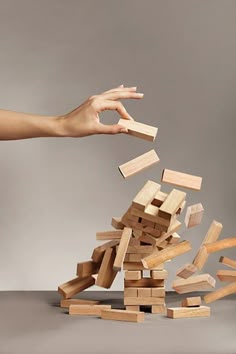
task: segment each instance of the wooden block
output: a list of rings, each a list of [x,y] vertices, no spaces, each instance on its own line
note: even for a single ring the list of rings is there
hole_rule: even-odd
[[[159,162],[159,158],[155,151],[156,150],[150,150],[150,151],[139,156],[119,166],[119,169],[123,177],[126,178],[134,175],[150,167]]]
[[[139,239],[135,238],[136,237],[131,237],[129,242],[129,246],[140,246],[140,242]]]
[[[166,270],[151,270],[150,273],[152,279],[167,279],[168,273]]]
[[[183,307],[196,307],[201,305],[201,297],[199,296],[195,297],[188,297],[182,300],[181,305]]]
[[[178,215],[180,215],[184,209],[186,205],[186,200],[184,200],[176,213]]]
[[[60,303],[60,307],[65,308],[69,308],[70,305],[76,305],[80,304],[85,305],[96,305],[100,303],[100,301],[92,300],[81,299],[75,298],[77,299],[61,299]]]
[[[141,226],[142,224],[144,228],[145,227],[155,228],[155,222],[149,221],[150,220],[141,219]]]
[[[126,270],[146,270],[146,269],[143,265],[141,261],[139,262],[124,262],[123,265],[123,269]],[[149,269],[158,270],[162,270],[163,268],[163,264],[159,264],[157,267],[151,268]]]
[[[201,188],[202,178],[198,176],[195,176],[188,174],[167,169],[163,170],[162,178],[162,182],[175,185],[186,188],[199,191]]]
[[[107,320],[128,321],[129,322],[143,322],[144,320],[144,312],[121,310],[117,310],[113,309],[111,310],[102,310],[101,313],[101,318]]]
[[[125,278],[127,280],[138,280],[142,278],[142,271],[136,270],[134,270],[130,271],[129,270],[125,271],[124,279]]]
[[[119,241],[115,240],[113,240],[95,248],[92,255],[92,260],[95,262],[101,262],[102,259],[105,253],[106,249],[113,247],[114,247],[119,244]]]
[[[206,303],[210,303],[227,296],[232,294],[236,293],[236,281],[225,286],[220,288],[215,291],[208,294],[204,296],[204,300]]]
[[[151,292],[152,288],[137,288],[138,290],[138,297],[151,297]]]
[[[114,270],[119,271],[121,270],[126,252],[129,244],[130,239],[132,235],[132,229],[130,228],[125,227],[122,233],[121,239],[119,244],[117,252],[114,263]]]
[[[140,309],[140,306],[138,305],[126,305],[125,307],[127,312],[128,311],[138,311],[139,313]]]
[[[167,308],[167,317],[174,319],[183,318],[203,317],[209,317],[210,315],[210,307],[204,306],[200,306],[198,307],[183,307]]]
[[[236,280],[236,270],[218,270],[216,274],[219,280],[222,281],[231,282],[235,282]]]
[[[146,305],[163,305],[165,302],[165,298],[151,297],[151,296],[149,297],[125,297],[124,300],[124,305],[141,305],[139,306]]]
[[[116,255],[115,249],[113,248],[107,248],[105,252],[98,275],[96,281],[95,285],[105,288],[110,288],[117,274],[117,271],[113,269],[113,266]]]
[[[169,194],[159,209],[159,216],[163,218],[165,218],[169,220],[172,216],[172,215],[176,214],[176,213],[182,204],[186,197],[186,193],[175,189],[173,189]]]
[[[93,261],[85,261],[87,262],[83,262],[77,263],[77,275],[82,278],[93,274],[97,274],[99,270],[100,266],[101,263],[97,263]]]
[[[166,314],[166,305],[164,304],[162,305],[152,305],[151,308],[151,313],[154,314]]]
[[[175,220],[170,226],[168,231],[164,233],[162,233],[162,235],[157,239],[156,246],[160,245],[160,244],[172,235],[176,231],[181,227],[181,223],[177,220]]]
[[[145,257],[148,254],[134,253],[129,253],[131,254],[126,254],[124,262],[141,262],[141,259]]]
[[[160,251],[154,251],[152,255],[150,255],[142,259],[143,266],[148,269],[153,268],[161,264],[170,259],[172,259],[179,255],[183,254],[191,250],[191,247],[190,242],[186,241],[179,242],[181,243],[171,245],[167,248]]]
[[[128,254],[132,253],[132,254],[136,253],[137,254],[151,254],[155,249],[155,247],[147,245],[141,245],[139,246],[128,246],[127,251],[126,253]]]
[[[204,209],[201,203],[197,203],[199,204],[195,204],[188,207],[186,212],[185,219],[185,224],[187,228],[190,228],[200,224],[201,223],[204,211]]]
[[[132,202],[132,206],[137,209],[144,211],[146,207],[152,200],[154,196],[160,189],[160,184],[158,184],[155,182],[148,180],[142,188],[135,197]]]
[[[165,287],[161,287],[157,288],[151,288],[151,296],[154,297],[165,297]]]
[[[124,225],[121,221],[121,217],[112,217],[111,225],[116,229],[123,229],[124,227]]]
[[[199,269],[197,270],[201,270],[205,264],[208,258],[208,255],[205,248],[203,246],[206,244],[213,242],[217,240],[222,230],[223,226],[222,224],[214,220],[213,220],[203,241],[202,242],[201,246],[193,261],[193,264]]]
[[[161,191],[157,191],[157,192],[154,196],[153,200],[152,200],[151,204],[155,206],[160,207],[166,199],[168,195],[168,194]]]
[[[160,280],[149,278],[142,278],[144,279],[136,280],[124,280],[124,284],[125,288],[128,287],[142,287],[142,288],[146,287],[150,288],[151,287],[163,287],[164,285],[164,280]]]
[[[181,238],[180,235],[178,235],[175,231],[172,235],[167,238],[167,241],[171,244],[175,244],[179,242]]]
[[[236,237],[231,237],[223,239],[222,240],[207,244],[204,245],[204,246],[206,249],[207,253],[212,253],[217,252],[223,249],[229,248],[236,247]]]
[[[176,275],[182,278],[186,279],[188,278],[198,271],[198,269],[194,264],[190,264],[188,263],[183,266],[177,271]]]
[[[84,315],[101,316],[101,311],[105,309],[111,309],[111,305],[89,305],[75,304],[71,304],[69,307],[69,314],[72,315]]]
[[[138,295],[138,288],[134,288],[134,287],[132,288],[124,288],[124,297],[137,297]]]
[[[96,235],[96,240],[120,240],[122,233],[123,230],[111,230],[113,231],[109,231],[97,232]]]
[[[236,260],[230,259],[231,258],[221,256],[219,260],[219,262],[221,262],[223,264],[233,268],[236,269]]]
[[[139,236],[139,241],[144,242],[153,246],[156,246],[156,240],[157,242],[156,238],[148,234],[143,234],[140,238]]]
[[[176,292],[180,294],[185,293],[196,291],[202,291],[210,288],[214,288],[215,286],[215,279],[209,274],[203,274],[199,275],[193,276],[187,279],[178,279],[173,282],[172,287]]]
[[[123,119],[121,118],[118,123],[120,125],[121,125],[129,130],[127,134],[146,140],[153,142],[155,139],[157,134],[158,128],[156,127],[145,124],[132,120]]]
[[[90,276],[83,278],[77,277],[63,284],[62,284],[58,287],[58,291],[60,295],[61,295],[66,299],[70,298],[76,294],[84,290],[93,285],[94,285],[95,281],[95,279],[91,276]]]

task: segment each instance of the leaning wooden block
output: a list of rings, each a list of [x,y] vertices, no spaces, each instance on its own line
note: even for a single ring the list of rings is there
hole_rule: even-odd
[[[175,189],[173,189],[169,194],[159,209],[159,216],[163,218],[165,218],[169,220],[172,216],[172,215],[176,214],[176,213],[182,204],[185,199],[186,195],[186,193]]]
[[[235,282],[236,280],[236,270],[218,270],[216,274],[218,278],[220,281],[231,282]]]
[[[148,269],[153,268],[166,261],[170,259],[172,259],[179,255],[183,254],[191,250],[191,247],[190,242],[186,241],[179,242],[181,243],[171,245],[167,248],[160,251],[157,251],[153,252],[153,254],[146,257],[142,259],[143,266]]]
[[[229,248],[236,247],[236,237],[229,237],[231,238],[226,238],[219,241],[213,242],[214,243],[205,244],[204,246],[206,249],[207,253],[212,253],[217,252],[223,249]]]
[[[236,282],[232,283],[231,283],[219,289],[204,296],[204,300],[206,303],[210,303],[219,299],[235,293],[236,293]]]
[[[210,315],[210,307],[204,306],[200,306],[198,307],[183,307],[167,308],[167,317],[174,319],[183,318],[203,317],[209,317]]]
[[[114,228],[120,230],[118,229],[123,229],[124,227],[124,225],[121,221],[121,217],[112,217],[112,219],[111,224]]]
[[[215,287],[215,279],[209,274],[203,274],[199,275],[193,276],[187,279],[178,279],[173,282],[172,287],[176,292],[180,294],[185,293],[196,291],[200,291]]]
[[[200,190],[201,188],[202,178],[198,176],[195,176],[188,174],[167,169],[163,170],[162,178],[162,182],[179,186],[195,190]]]
[[[152,279],[167,279],[168,273],[166,270],[151,270],[150,273]]]
[[[132,120],[123,119],[121,118],[118,123],[120,125],[128,129],[128,133],[127,134],[146,140],[153,142],[155,139],[157,134],[158,128]]]
[[[118,240],[120,239],[122,234],[122,230],[111,230],[113,231],[109,231],[97,232],[96,235],[96,240]]]
[[[162,305],[152,305],[151,308],[151,313],[156,314],[165,314],[166,312],[166,305],[164,304]]]
[[[164,280],[155,279],[147,278],[143,278],[139,280],[124,280],[124,284],[125,288],[128,287],[136,287],[134,288],[140,287],[144,288],[145,287],[151,288],[152,287],[163,287],[164,285]]]
[[[144,320],[144,312],[121,310],[102,310],[101,313],[101,318],[107,320],[127,321],[130,322],[143,322]]]
[[[132,206],[137,209],[144,210],[146,207],[152,200],[157,191],[161,190],[160,189],[160,184],[158,184],[155,182],[148,180],[143,187],[138,193],[135,197],[132,202]]]
[[[146,305],[162,305],[165,303],[165,299],[164,297],[160,298],[156,297],[125,297],[124,300],[124,305],[141,305],[139,306]]]
[[[113,240],[95,248],[92,255],[92,260],[95,262],[101,262],[102,259],[105,253],[106,249],[111,248],[112,246],[112,248],[119,244],[119,241],[117,240]]]
[[[137,280],[141,279],[142,275],[142,271],[132,270],[134,271],[125,271],[124,279],[125,278],[127,280]]]
[[[201,304],[201,297],[199,296],[195,297],[188,297],[183,300],[182,299],[181,306],[184,307],[193,307],[200,306]]]
[[[192,205],[188,207],[186,212],[185,219],[185,224],[187,228],[190,228],[200,224],[201,223],[204,211],[204,209],[201,203],[197,203],[199,204]]]
[[[132,235],[132,229],[130,228],[125,227],[122,233],[122,235],[120,241],[115,259],[114,264],[113,266],[114,270],[119,271],[121,270],[124,260],[125,256],[129,243],[130,239]]]
[[[96,281],[95,285],[105,288],[110,288],[118,272],[113,269],[113,267],[114,262],[116,255],[116,253],[114,248],[108,248],[105,252],[98,275]]]
[[[93,285],[94,285],[95,281],[95,279],[91,276],[90,276],[83,278],[77,277],[65,283],[60,285],[58,288],[58,292],[66,299],[70,298],[76,294],[84,290]]]
[[[176,275],[182,278],[186,279],[188,278],[198,271],[198,269],[194,264],[190,264],[188,263],[186,264],[177,271]]]
[[[87,262],[83,262],[77,263],[77,275],[82,278],[86,277],[93,274],[97,274],[99,270],[101,262],[97,263],[93,261],[85,261]]]
[[[156,150],[152,150],[135,158],[119,166],[119,169],[123,177],[126,178],[134,175],[150,167],[159,162],[159,158],[155,151]]]
[[[71,304],[69,307],[69,314],[72,315],[86,315],[99,316],[101,315],[101,311],[105,309],[111,309],[111,305],[89,305],[75,304]]]
[[[221,256],[219,260],[219,262],[221,262],[223,264],[233,268],[236,269],[236,260],[230,259],[231,258]]]
[[[164,241],[168,238],[176,231],[181,227],[181,223],[177,220],[173,221],[173,222],[168,229],[168,231],[163,233],[162,234],[157,240],[156,242],[156,246],[158,246]]]
[[[77,299],[61,299],[60,303],[60,307],[65,308],[69,308],[70,305],[76,305],[80,304],[85,305],[95,305],[99,304],[100,301],[93,300],[81,299],[75,298]]]

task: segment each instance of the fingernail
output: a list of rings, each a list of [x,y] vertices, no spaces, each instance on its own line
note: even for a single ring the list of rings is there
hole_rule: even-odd
[[[131,87],[132,90],[137,90],[137,86],[135,87]]]
[[[144,93],[137,93],[137,96],[142,97],[144,96]]]

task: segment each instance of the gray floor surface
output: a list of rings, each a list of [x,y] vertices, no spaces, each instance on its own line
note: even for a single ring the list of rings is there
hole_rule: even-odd
[[[60,296],[55,292],[50,291],[40,292],[0,292],[0,354],[33,353],[107,353],[111,354],[122,353],[132,354],[145,353],[181,353],[196,354],[200,353],[213,354],[221,353],[226,354],[236,354],[236,296],[231,296],[217,301],[211,304],[212,317],[206,318],[180,319],[173,320],[161,315],[146,313],[144,323],[132,323],[116,321],[106,321],[95,317],[81,316],[69,316],[67,310],[59,307]],[[79,298],[85,298],[103,300],[104,303],[111,304],[115,308],[122,308],[122,292],[112,292],[101,291],[97,292],[83,292]],[[186,297],[173,293],[167,293],[167,306],[179,306],[181,298]]]

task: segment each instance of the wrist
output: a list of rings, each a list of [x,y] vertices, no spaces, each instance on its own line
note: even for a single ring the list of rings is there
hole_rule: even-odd
[[[49,118],[51,122],[52,133],[54,137],[66,137],[69,135],[66,132],[65,126],[64,121],[65,123],[65,117],[63,116],[52,116],[54,117],[49,117]]]

